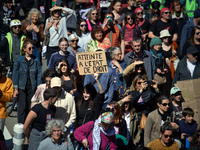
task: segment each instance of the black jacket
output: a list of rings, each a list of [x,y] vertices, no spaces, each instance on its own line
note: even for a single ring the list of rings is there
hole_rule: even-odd
[[[187,80],[200,78],[200,62],[198,61],[194,70],[193,77],[191,77],[191,74],[187,66],[187,56],[185,56],[178,64],[177,68],[175,72],[172,84],[174,87],[174,84],[178,81],[180,81]]]

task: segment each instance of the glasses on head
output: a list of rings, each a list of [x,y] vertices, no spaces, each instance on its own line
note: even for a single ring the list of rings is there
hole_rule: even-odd
[[[28,50],[34,49],[34,47],[29,47]]]
[[[170,103],[162,103],[163,106],[170,106]]]
[[[129,17],[131,18],[127,18],[127,20],[133,20],[133,18]]]
[[[164,14],[171,14],[171,12],[164,12]]]
[[[78,42],[80,40],[71,40],[71,42]]]
[[[164,137],[167,138],[169,137],[170,138],[174,137],[171,135],[165,135],[164,133]]]
[[[196,35],[199,35],[200,33],[200,32],[196,32]]]
[[[139,15],[141,15],[139,14],[143,15],[143,12],[139,12],[135,14]]]
[[[113,16],[106,16],[107,19],[111,18],[112,20],[113,18]]]
[[[14,29],[18,29],[17,28],[21,29],[21,26],[13,26]]]
[[[87,24],[83,24],[81,25],[79,26],[81,27],[87,27]]]
[[[92,15],[97,15],[99,13],[92,13]]]

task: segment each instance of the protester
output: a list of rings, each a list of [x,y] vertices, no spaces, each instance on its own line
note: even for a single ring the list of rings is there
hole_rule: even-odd
[[[40,85],[41,81],[42,71],[42,67],[40,61],[32,55],[34,47],[33,46],[33,41],[26,39],[26,40],[23,44],[23,48],[21,52],[22,55],[21,55],[15,60],[13,68],[13,74],[12,78],[14,90],[13,97],[18,98],[17,105],[18,103],[18,110],[17,108],[18,113],[17,118],[18,116],[18,123],[24,123],[25,120],[31,106],[31,99],[33,96],[35,92],[38,85]]]
[[[135,2],[137,1],[133,0],[127,0],[128,6],[122,9],[121,13],[124,13],[126,16],[128,12],[129,14],[129,12],[133,14],[135,11],[136,7],[135,6]]]
[[[178,143],[173,140],[173,134],[174,130],[172,126],[169,122],[165,122],[167,123],[164,123],[160,129],[161,138],[159,139],[157,139],[149,143],[147,146],[148,147],[152,150],[179,150],[179,146]]]
[[[98,25],[101,25],[100,18],[100,16],[98,10],[94,7],[95,8],[91,8],[87,15],[88,20],[86,20],[87,22],[89,32],[90,30],[91,32],[92,28]]]
[[[60,150],[74,150],[73,145],[69,137],[68,139],[67,139],[64,134],[65,129],[64,122],[61,120],[54,119],[50,120],[46,126],[46,133],[48,137],[40,143],[40,144],[37,150],[42,150],[46,149],[51,150],[49,149]]]
[[[91,35],[92,39],[89,41],[88,41],[86,49],[87,52],[94,52],[99,49],[105,50],[106,49],[109,47],[111,47],[111,44],[109,39],[103,36],[103,28],[102,30],[101,26],[96,26],[94,27],[93,27],[91,31]]]
[[[42,16],[41,13],[38,9],[34,8],[32,8],[29,12],[28,17],[24,20],[22,21],[22,25],[21,29],[23,32],[25,36],[26,34],[26,38],[33,40],[34,44],[38,49],[39,47],[40,53],[42,48],[40,42],[43,42],[44,38],[44,33],[43,35],[44,29],[44,25],[45,24],[41,23]]]
[[[23,127],[25,136],[27,137],[27,141],[25,142],[29,143],[29,145],[28,150],[37,150],[39,144],[45,137],[44,133],[41,131],[45,131],[45,126],[51,119],[55,117],[55,115],[56,109],[54,105],[58,97],[58,91],[57,89],[49,88],[44,91],[44,101],[41,103],[34,106],[30,111],[26,119]]]
[[[113,126],[114,120],[114,114],[110,111],[102,111],[102,112],[99,119],[96,119],[94,123],[94,121],[90,121],[87,123],[81,126],[75,130],[74,135],[77,141],[81,142],[84,146],[85,148],[89,147],[89,149],[94,150],[98,149],[101,150],[105,150],[107,146],[108,146],[110,150],[116,150],[117,148],[117,143],[115,135],[115,130]]]
[[[101,84],[98,79],[99,74],[94,74],[95,82],[96,80],[99,92],[97,93],[95,88],[92,84],[88,84],[83,87],[83,92],[77,103],[77,115],[78,115],[76,119],[76,127],[78,127],[90,121],[93,121],[99,117],[102,107],[104,103],[104,91],[101,85]]]
[[[0,129],[2,133],[4,130],[5,120],[8,116],[7,112],[6,111],[6,103],[11,101],[12,100],[13,90],[13,84],[11,79],[3,75],[2,74],[3,70],[4,72],[5,66],[2,61],[1,59],[0,62]]]
[[[89,32],[87,23],[85,19],[80,19],[80,20],[77,24],[76,34],[77,34],[79,40],[78,42],[78,46],[79,46],[85,50],[86,51],[87,44],[88,42],[91,38],[91,33]]]
[[[121,25],[122,23],[123,17],[121,12],[121,8],[122,4],[120,0],[116,0],[112,1],[112,2],[110,6],[110,12],[111,10],[114,16],[114,18],[113,18],[116,23],[117,24]]]
[[[152,9],[149,9],[149,12],[146,13],[145,18],[147,20],[152,24],[154,21],[159,19],[160,17],[160,12],[159,8],[160,6],[160,2],[158,1],[154,1],[150,4],[152,5]]]

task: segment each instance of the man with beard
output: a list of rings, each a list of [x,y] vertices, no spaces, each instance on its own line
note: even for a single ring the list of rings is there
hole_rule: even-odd
[[[104,36],[107,38],[109,38],[112,45],[112,47],[120,47],[122,52],[121,60],[123,60],[125,53],[125,43],[122,35],[121,28],[120,26],[114,23],[114,15],[113,13],[109,11],[109,13],[108,11],[105,15],[104,25],[103,23],[102,27],[104,31]]]
[[[172,84],[173,85],[178,81],[180,81],[194,79],[200,78],[200,63],[198,59],[199,52],[197,48],[193,46],[190,46],[187,50],[187,55],[185,56],[184,57],[179,63],[175,72]]]
[[[160,132],[161,138],[159,139],[157,139],[149,143],[149,144],[146,146],[152,150],[179,150],[179,144],[173,140],[173,128],[169,122],[167,122],[160,128]]]

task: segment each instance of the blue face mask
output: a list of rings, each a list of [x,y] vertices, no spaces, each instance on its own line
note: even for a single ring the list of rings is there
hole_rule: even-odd
[[[66,16],[66,14],[62,13],[61,12],[61,16],[64,17]]]

